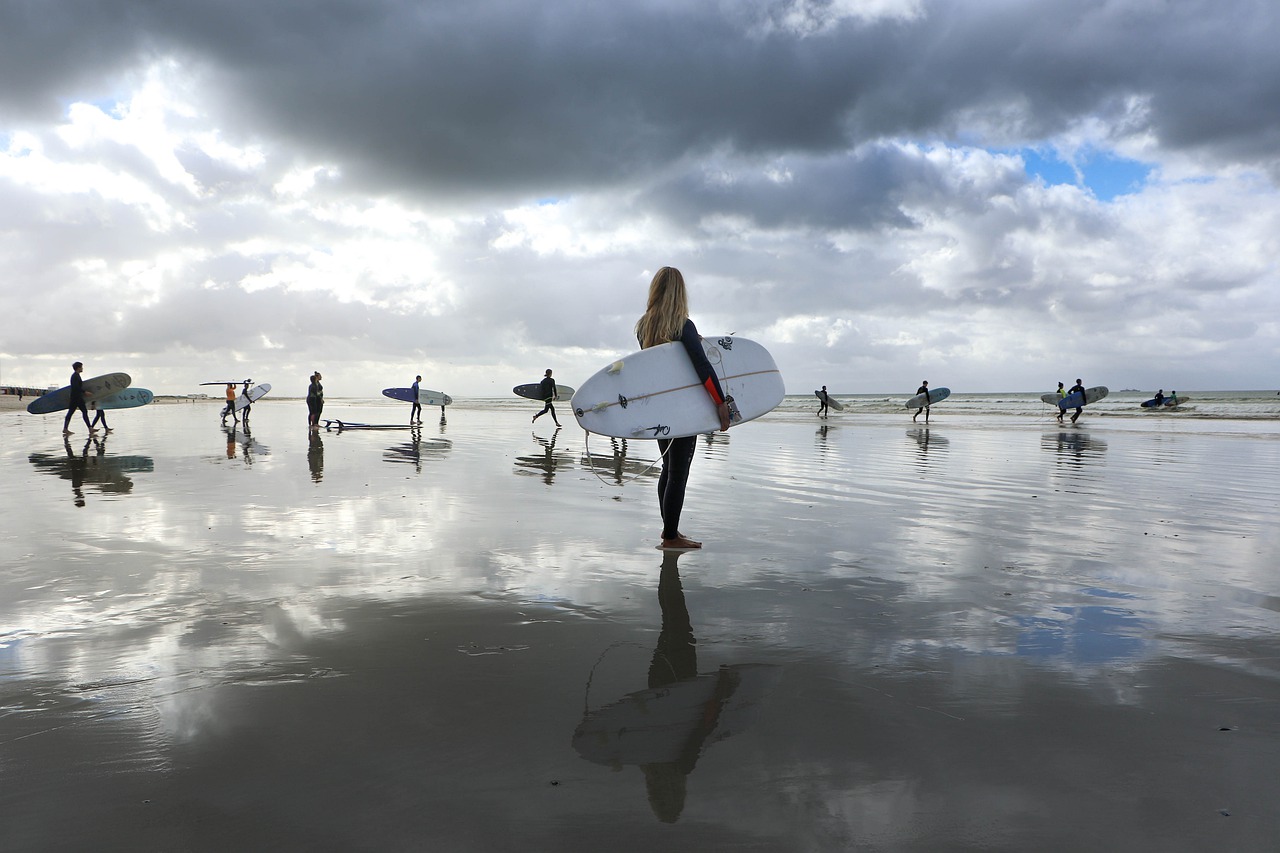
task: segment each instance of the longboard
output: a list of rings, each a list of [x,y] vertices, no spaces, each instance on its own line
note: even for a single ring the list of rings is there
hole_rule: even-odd
[[[86,395],[86,405],[95,397],[104,396],[125,390],[131,382],[131,377],[125,373],[112,373],[91,378],[83,381],[83,389]],[[27,411],[33,414],[43,414],[64,411],[68,408],[71,397],[70,384],[40,397],[28,404]]]
[[[843,410],[843,404],[830,395],[828,391],[827,399],[829,407],[834,410],[839,411]],[[815,390],[814,393],[816,397],[820,400],[822,399],[822,394],[820,390]]]
[[[107,396],[89,400],[88,408],[92,410],[109,410],[139,407],[151,403],[155,397],[149,389],[130,387]]]
[[[1056,394],[1042,396],[1042,401],[1046,397],[1051,398],[1046,401],[1057,405],[1062,412],[1072,408],[1081,407],[1098,401],[1106,397],[1109,393],[1109,389],[1104,386],[1096,386],[1085,389],[1083,394],[1076,392],[1060,399],[1056,399]]]
[[[633,353],[592,375],[574,395],[571,405],[579,424],[589,432],[621,438],[675,438],[712,432],[720,428],[718,413],[681,342],[671,342]],[[702,338],[702,345],[725,394],[733,398],[737,411],[733,424],[749,421],[768,413],[782,402],[785,390],[782,377],[770,353],[761,345],[743,337]]]
[[[451,397],[443,392],[424,389],[420,388],[418,392],[418,403],[423,406],[447,406],[453,402]],[[414,400],[412,388],[387,388],[382,391],[383,396],[411,404]]]
[[[905,407],[909,409],[920,408],[938,403],[948,398],[951,393],[949,389],[944,387],[934,389],[930,389],[927,395],[924,393],[917,394],[905,402]]]
[[[243,385],[245,381],[252,382],[251,378],[246,380],[242,380],[226,382],[205,382],[197,383],[201,386],[222,385],[222,386],[229,385],[237,385],[235,386]]]
[[[242,392],[236,398],[234,411],[238,412],[255,402],[270,392],[272,387],[270,383],[262,383],[250,388],[248,392]]]
[[[513,387],[513,392],[518,396],[540,402],[544,401],[542,394],[540,383],[531,383]],[[556,384],[557,400],[569,400],[575,395],[575,389],[569,386]]]

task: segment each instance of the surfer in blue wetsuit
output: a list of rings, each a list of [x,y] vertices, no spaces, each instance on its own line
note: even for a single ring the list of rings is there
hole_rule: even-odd
[[[544,414],[550,413],[557,427],[561,426],[558,421],[554,407],[553,402],[558,396],[555,383],[552,377],[552,370],[548,368],[543,379],[541,380],[539,393],[544,401],[544,409],[532,417],[533,423]]]
[[[96,433],[97,429],[93,427],[87,414],[86,395],[83,388],[83,381],[81,375],[84,365],[78,361],[73,364],[73,373],[70,380],[70,395],[67,412],[65,417],[63,435],[71,434],[69,427],[70,421],[76,411],[79,410],[90,433]]]
[[[1075,412],[1070,419],[1073,424],[1082,413],[1083,407],[1085,403],[1085,389],[1080,378],[1077,378],[1076,383],[1069,391],[1067,395],[1068,397],[1078,392],[1080,395],[1080,404],[1075,408]]]
[[[930,407],[930,402],[928,384],[928,380],[923,380],[921,386],[916,390],[916,395],[925,394],[925,403],[913,416],[914,423],[921,412],[926,412],[926,423],[928,422],[929,416],[927,411]]]
[[[644,349],[679,340],[688,354],[698,377],[716,407],[721,431],[727,431],[730,425],[728,401],[702,346],[701,337],[689,316],[687,292],[682,274],[676,268],[664,267],[653,276],[649,289],[646,311],[637,323],[635,329],[640,346]],[[689,471],[696,447],[696,435],[673,439],[659,439],[658,444],[664,462],[658,484],[659,507],[663,524],[661,547],[675,549],[699,549],[703,543],[688,538],[678,531]]]
[[[417,375],[414,382],[411,387],[412,395],[413,399],[409,423],[412,425],[416,423],[421,425],[421,406],[419,400],[419,385],[421,381],[421,376]]]
[[[823,385],[819,396],[820,402],[820,406],[818,412],[818,417],[826,417],[829,411],[829,399],[827,390],[827,386]]]

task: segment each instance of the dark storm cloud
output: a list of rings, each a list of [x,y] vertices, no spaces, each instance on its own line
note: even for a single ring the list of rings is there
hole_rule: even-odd
[[[1103,116],[1116,138],[1148,132],[1162,145],[1244,162],[1270,164],[1280,135],[1280,51],[1274,50],[1278,12],[1271,2],[1048,2],[924,3],[917,17],[866,22],[850,18],[802,35],[779,25],[788,4],[562,3],[536,4],[477,0],[428,4],[393,2],[113,2],[95,4],[6,3],[0,9],[0,110],[54,118],[70,90],[109,98],[121,75],[156,57],[172,57],[204,76],[227,127],[288,141],[295,150],[339,162],[353,179],[412,190],[565,192],[589,183],[626,183],[682,158],[724,149],[750,155],[834,152],[871,140],[899,135],[1014,145],[1052,137],[1087,116]]]

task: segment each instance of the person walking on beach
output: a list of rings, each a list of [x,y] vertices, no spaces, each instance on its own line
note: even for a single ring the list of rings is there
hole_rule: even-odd
[[[1058,400],[1063,399],[1068,395],[1063,382],[1059,381],[1056,393]],[[1064,411],[1059,405],[1059,410],[1057,416],[1057,422],[1062,423]]]
[[[829,399],[826,385],[823,385],[819,394],[820,404],[818,412],[818,417],[826,417],[829,411]]]
[[[97,409],[95,416],[91,422],[91,427],[97,425],[100,421],[104,433],[108,433],[114,431],[108,426],[104,409]]]
[[[1068,392],[1068,397],[1078,392],[1080,395],[1080,404],[1075,407],[1075,412],[1070,419],[1074,424],[1082,413],[1085,402],[1085,389],[1080,378],[1077,378],[1075,385]],[[1063,411],[1060,407],[1060,411]]]
[[[322,376],[318,370],[312,374],[306,398],[309,412],[309,426],[312,431],[318,431],[324,402],[323,389],[321,382]]]
[[[411,387],[413,400],[409,422],[410,425],[421,424],[421,406],[419,400],[419,388],[422,376],[417,375],[414,382]]]
[[[681,341],[699,378],[716,408],[721,431],[727,431],[730,425],[730,415],[724,392],[703,348],[697,328],[689,317],[687,289],[681,273],[673,267],[663,267],[654,275],[649,288],[646,311],[636,324],[635,330],[641,348],[646,349],[673,341]],[[696,435],[678,438],[657,440],[663,463],[658,485],[659,508],[663,526],[660,547],[667,549],[694,549],[702,547],[702,543],[684,536],[679,529],[687,481],[696,446]]]
[[[249,420],[251,405],[252,402],[249,396],[249,392],[252,380],[246,379],[243,384],[241,393],[245,400],[241,416],[241,420],[247,433],[249,427]]]
[[[543,410],[533,416],[532,421],[534,422],[545,413],[550,413],[557,427],[561,426],[558,421],[552,402],[559,397],[552,374],[552,369],[548,368],[545,372],[545,376],[540,383],[540,393],[545,404]]]
[[[70,380],[70,395],[67,412],[65,417],[63,434],[68,435],[72,433],[68,426],[76,410],[79,410],[90,433],[96,433],[97,429],[93,427],[87,414],[86,397],[83,387],[83,381],[81,375],[84,365],[78,361],[73,364],[73,373]]]
[[[928,385],[928,381],[924,379],[921,386],[916,390],[916,395],[925,394],[925,402],[923,406],[917,410],[912,419],[914,423],[921,412],[926,412],[926,423],[928,422],[929,416],[928,411],[930,407],[930,402]]]
[[[235,413],[236,387],[234,383],[227,383],[225,394],[226,400],[226,405],[221,415],[222,426],[225,426],[225,419],[229,414],[233,419],[233,423],[238,423]]]

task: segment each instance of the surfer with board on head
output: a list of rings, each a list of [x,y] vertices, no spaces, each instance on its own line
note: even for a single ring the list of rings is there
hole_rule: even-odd
[[[232,415],[233,423],[239,423],[235,415],[235,402],[237,394],[235,383],[227,383],[226,388],[226,405],[221,415],[222,425],[225,426],[225,420],[228,415]]]
[[[63,435],[71,434],[69,427],[71,419],[78,409],[82,415],[83,419],[91,434],[98,432],[91,423],[87,414],[86,395],[83,386],[83,380],[81,376],[83,369],[83,364],[78,361],[73,364],[73,373],[70,380],[70,395],[67,412],[65,417]]]
[[[547,368],[544,377],[540,383],[540,391],[544,404],[544,409],[532,417],[532,423],[544,414],[550,413],[557,427],[561,426],[559,422],[552,402],[558,398],[558,394],[555,381],[552,377],[553,369]]]
[[[925,394],[925,400],[922,406],[917,410],[912,419],[914,423],[921,412],[926,412],[926,424],[929,419],[928,411],[930,408],[928,381],[924,379],[921,386],[915,391],[916,395]]]
[[[635,331],[642,350],[676,341],[682,343],[702,384],[715,405],[721,431],[728,431],[730,424],[730,414],[725,394],[705,352],[696,326],[689,317],[687,292],[682,274],[675,268],[663,267],[654,275],[649,288],[646,311],[636,324]],[[659,506],[663,525],[660,548],[669,549],[696,549],[703,545],[679,533],[679,524],[689,472],[696,447],[696,435],[671,439],[657,439],[663,463],[658,485]]]

